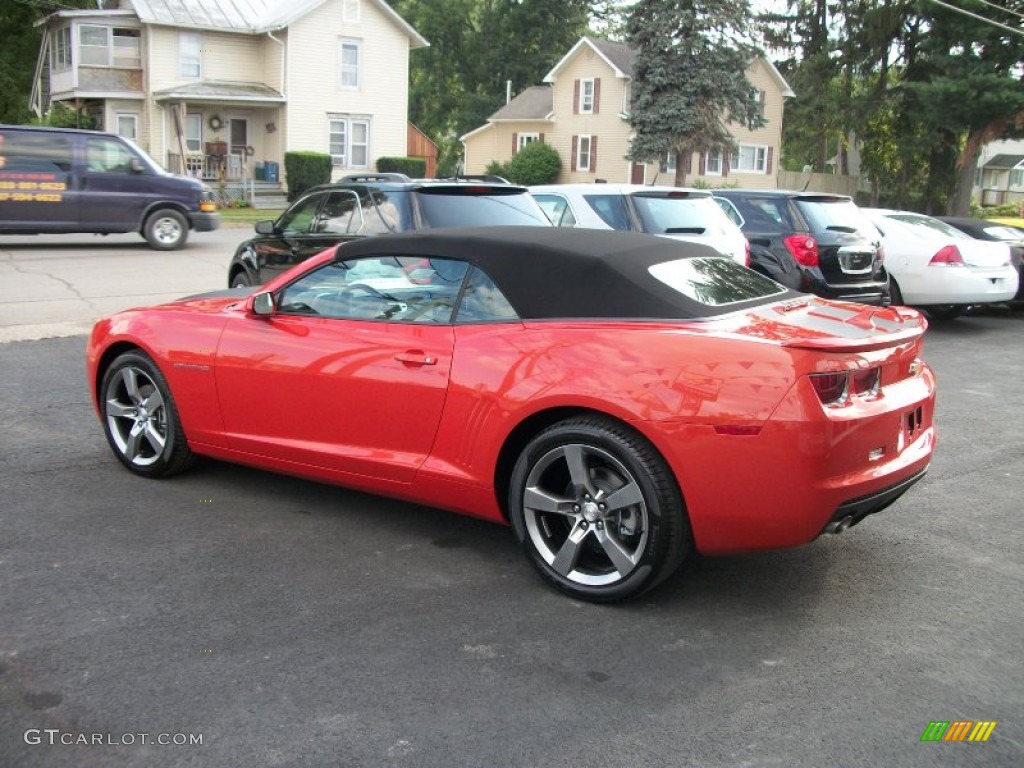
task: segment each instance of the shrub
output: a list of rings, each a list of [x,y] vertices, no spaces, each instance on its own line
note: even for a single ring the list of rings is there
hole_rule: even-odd
[[[301,151],[303,152],[286,152],[284,158],[285,172],[288,189],[288,200],[293,201],[309,188],[330,182],[333,158],[328,154],[315,152]]]
[[[522,148],[507,164],[507,178],[514,183],[528,186],[554,183],[557,179],[561,169],[561,161],[557,151],[550,145],[535,140]]]
[[[510,171],[508,163],[501,163],[497,161],[492,161],[485,169],[485,174],[499,176],[505,178],[509,178]]]
[[[381,173],[393,172],[398,173],[402,173],[412,178],[424,178],[426,171],[426,160],[418,158],[404,157],[379,157],[376,162],[377,171]]]
[[[33,118],[32,124],[54,127],[69,128],[98,129],[97,121],[83,111],[79,111],[62,102],[54,102],[46,115],[41,119]]]

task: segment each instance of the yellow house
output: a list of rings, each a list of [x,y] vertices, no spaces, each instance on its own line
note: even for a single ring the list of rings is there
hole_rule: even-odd
[[[583,36],[543,79],[548,85],[528,87],[491,116],[486,124],[462,136],[466,173],[479,174],[492,162],[506,162],[530,141],[544,141],[555,148],[563,160],[559,183],[603,181],[629,183],[672,183],[675,167],[671,157],[660,167],[634,163],[625,159],[633,131],[628,123],[634,53],[626,44]],[[695,154],[687,160],[686,184],[699,180],[711,186],[736,186],[750,188],[776,188],[784,101],[795,95],[779,72],[767,59],[758,58],[746,72],[767,122],[763,127],[752,131],[738,125],[729,126],[738,145],[735,153],[706,156]]]
[[[39,21],[43,34],[31,104],[40,115],[54,102],[64,102],[84,111],[103,129],[132,138],[169,171],[234,182],[273,175],[271,168],[281,171],[284,152],[300,150],[330,153],[336,175],[373,169],[379,156],[405,156],[407,149],[408,65],[410,50],[429,44],[383,0],[249,0],[242,4],[228,0],[119,0],[99,0],[99,9],[58,11]]]

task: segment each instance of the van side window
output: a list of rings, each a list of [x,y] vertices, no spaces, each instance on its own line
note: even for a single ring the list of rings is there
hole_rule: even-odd
[[[114,140],[90,137],[87,141],[87,170],[91,173],[122,173],[126,174],[132,172],[132,160],[134,156],[125,146]]]
[[[72,167],[72,142],[69,136],[55,132],[42,132],[0,131],[0,157],[3,170],[13,172],[17,171],[55,173],[69,173]]]

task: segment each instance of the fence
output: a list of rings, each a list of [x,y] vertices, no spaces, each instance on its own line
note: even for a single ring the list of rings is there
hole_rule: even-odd
[[[803,190],[826,193],[847,195],[851,197],[855,196],[859,186],[859,177],[833,174],[815,173],[808,173],[780,170],[778,174],[778,185],[780,189]]]

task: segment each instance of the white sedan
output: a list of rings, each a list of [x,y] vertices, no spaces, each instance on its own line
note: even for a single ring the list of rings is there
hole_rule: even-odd
[[[740,229],[720,208],[709,191],[674,187],[607,183],[593,184],[571,183],[530,187],[530,192],[555,226],[618,230],[642,232],[711,246],[724,255],[745,266],[749,266],[750,257],[748,241]]]
[[[971,305],[1002,302],[1012,299],[1017,292],[1019,277],[1012,264],[1009,246],[1005,243],[976,240],[938,219],[913,212],[865,208],[865,212],[882,234],[886,268],[890,276],[890,290],[893,303],[923,307],[935,318],[945,319],[955,317]]]

